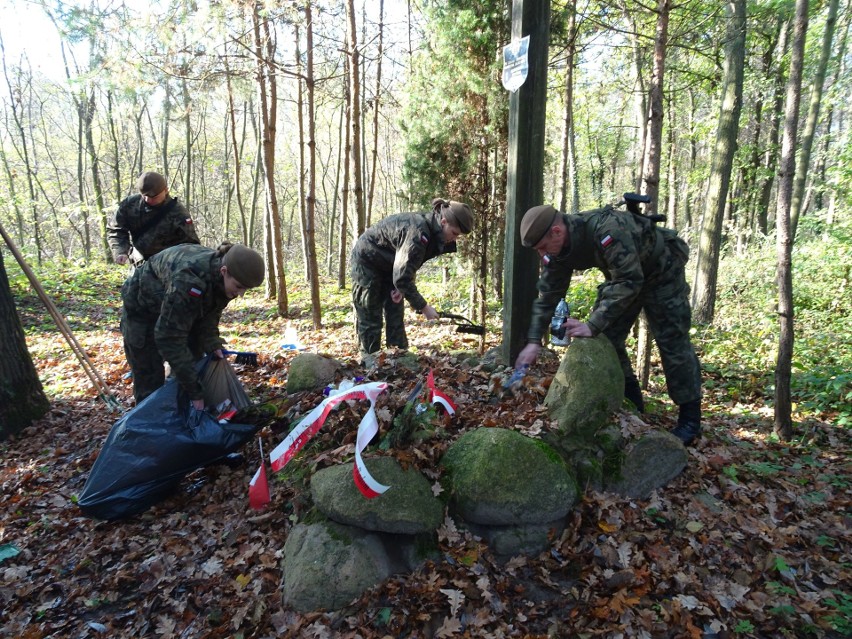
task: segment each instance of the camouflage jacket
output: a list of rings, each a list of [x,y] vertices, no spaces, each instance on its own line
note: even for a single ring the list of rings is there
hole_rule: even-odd
[[[147,261],[128,278],[122,288],[122,297],[127,315],[155,324],[154,335],[157,347],[164,360],[168,361],[175,376],[191,399],[201,399],[203,395],[194,366],[196,358],[190,347],[190,335],[203,352],[209,353],[224,346],[218,328],[222,311],[230,300],[226,295],[222,276],[220,272],[221,259],[216,250],[196,245],[183,245],[165,249]]]
[[[146,259],[169,247],[184,243],[199,244],[199,239],[194,228],[192,219],[183,205],[175,198],[171,198],[158,207],[149,207],[139,193],[123,199],[107,225],[109,243],[115,259],[120,255],[129,255],[133,247]]]
[[[375,280],[390,277],[394,287],[402,293],[404,297],[415,310],[420,311],[428,304],[416,287],[415,278],[417,270],[428,260],[438,256],[456,251],[456,242],[445,243],[439,215],[430,213],[401,213],[384,218],[366,230],[358,239],[353,249],[350,260],[351,274],[354,283],[367,287]]]
[[[596,267],[604,273],[605,281],[599,286],[596,305],[587,322],[594,336],[601,333],[630,306],[646,285],[652,286],[671,264],[666,247],[669,242],[678,242],[678,250],[684,251],[682,263],[686,262],[688,251],[685,242],[679,239],[674,231],[656,226],[650,219],[608,206],[574,215],[561,214],[568,228],[569,242],[558,256],[551,256],[544,266],[537,285],[539,294],[533,305],[532,317],[527,337],[530,343],[540,343],[546,331],[557,303],[567,293],[573,271]]]

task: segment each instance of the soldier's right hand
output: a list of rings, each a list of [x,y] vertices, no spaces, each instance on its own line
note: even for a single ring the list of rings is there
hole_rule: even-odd
[[[532,365],[536,360],[539,353],[542,348],[540,344],[532,343],[528,343],[520,352],[515,363],[515,369],[519,368],[525,365],[528,366]]]
[[[421,311],[424,317],[428,320],[432,320],[439,319],[439,315],[437,311],[432,306],[427,304]]]
[[[115,260],[116,264],[120,265],[124,265],[128,263],[128,255],[124,254],[123,254],[116,256]]]
[[[204,408],[204,400],[202,399],[198,399],[194,400],[191,400],[192,405],[195,409],[200,411],[205,409]]]

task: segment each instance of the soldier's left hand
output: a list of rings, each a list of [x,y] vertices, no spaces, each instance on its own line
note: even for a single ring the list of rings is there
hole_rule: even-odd
[[[566,325],[566,333],[572,337],[592,337],[593,335],[589,325],[572,318],[568,318],[565,323]]]
[[[402,302],[403,296],[401,292],[397,289],[393,289],[390,294],[392,302],[396,304]]]

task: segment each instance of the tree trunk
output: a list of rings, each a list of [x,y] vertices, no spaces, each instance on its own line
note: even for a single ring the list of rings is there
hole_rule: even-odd
[[[84,127],[86,146],[90,161],[90,168],[95,196],[95,201],[98,214],[97,219],[100,230],[101,244],[105,260],[109,262],[113,259],[107,236],[107,213],[105,209],[103,194],[103,189],[100,176],[99,163],[92,127],[95,111],[95,100],[93,89],[86,101]]]
[[[369,182],[366,215],[368,219],[372,219],[372,215],[377,169],[377,165],[379,138],[379,126],[380,98],[382,90],[381,84],[383,51],[384,25],[383,21],[384,15],[384,0],[379,0],[379,22],[377,64],[376,88],[373,107],[373,138],[372,159]]]
[[[831,55],[834,30],[837,18],[839,0],[830,0],[826,20],[821,53],[818,65],[814,77],[808,112],[796,162],[795,175],[793,186],[790,215],[790,232],[792,241],[795,241],[799,217],[804,213],[802,203],[808,172],[816,127],[818,122],[825,77],[829,59]]]
[[[231,137],[231,144],[233,148],[234,176],[234,189],[236,197],[238,210],[241,222],[243,242],[246,246],[250,244],[250,239],[246,216],[245,208],[242,197],[241,180],[241,169],[242,145],[238,143],[236,129],[236,117],[232,84],[231,72],[227,61],[229,56],[224,56],[226,85],[228,98],[229,130]],[[225,228],[226,234],[229,230]],[[243,131],[243,141],[245,136]]]
[[[646,125],[645,145],[642,164],[644,170],[640,192],[651,197],[651,202],[645,206],[645,212],[650,215],[655,214],[658,206],[662,136],[662,132],[664,120],[663,101],[665,66],[667,48],[669,16],[671,9],[670,0],[659,0],[657,8],[658,17],[657,21],[653,59],[653,70],[649,88],[648,101],[648,117]]]
[[[344,145],[343,176],[341,192],[340,247],[338,278],[338,285],[339,289],[345,288],[348,259],[348,248],[350,244],[348,236],[349,187],[351,140],[349,133],[351,126],[352,110],[351,81],[349,77],[351,62],[347,57],[344,61],[344,105],[345,117],[344,134],[342,142]],[[356,223],[355,224],[352,245],[358,236]]]
[[[745,49],[745,0],[727,0],[728,25],[726,36],[725,66],[719,120],[700,238],[699,254],[693,302],[696,323],[711,323],[714,315],[718,269],[723,219],[736,147],[742,101]]]
[[[306,214],[306,192],[305,181],[306,177],[305,144],[303,75],[302,71],[300,41],[300,29],[298,23],[294,27],[295,44],[296,77],[297,87],[296,114],[298,138],[297,189],[297,196],[298,204],[297,209],[301,235],[300,245],[303,257],[304,277],[306,282],[310,283],[312,278],[308,244]]]
[[[356,222],[353,226],[353,239],[357,239],[365,230],[366,217],[363,200],[361,149],[361,98],[360,75],[360,56],[358,45],[354,0],[346,0],[346,5],[348,21],[348,53],[350,76],[351,125],[352,189],[352,197],[356,214]]]
[[[579,210],[579,184],[577,172],[576,151],[573,110],[574,70],[576,54],[576,11],[574,5],[568,5],[565,10],[569,12],[568,37],[566,59],[565,96],[560,177],[560,211],[576,214]],[[569,191],[570,193],[570,211],[569,207]]]
[[[767,234],[769,227],[768,214],[777,156],[778,156],[778,141],[780,129],[780,116],[783,111],[784,89],[784,70],[782,61],[786,56],[789,39],[789,23],[783,18],[779,16],[779,42],[775,57],[778,62],[775,78],[774,89],[774,99],[771,111],[771,124],[763,162],[763,172],[765,176],[761,184],[761,190],[757,220],[758,228],[762,234]]]
[[[288,300],[282,248],[280,220],[275,177],[275,138],[277,115],[277,88],[274,64],[274,48],[267,21],[263,21],[263,34],[261,34],[261,23],[259,12],[263,6],[255,4],[252,8],[255,56],[257,69],[258,92],[261,115],[262,157],[265,182],[268,235],[269,237],[267,259],[274,267],[275,283],[270,282],[270,289],[274,287],[278,314],[284,318],[288,313]]]
[[[791,220],[791,211],[796,161],[796,143],[805,45],[808,23],[808,0],[797,0],[796,5],[791,47],[790,70],[787,84],[781,159],[779,165],[779,183],[776,216],[776,237],[779,331],[779,347],[775,372],[775,415],[774,430],[779,437],[787,442],[792,436],[791,370],[794,339],[794,312],[792,294],[792,252],[793,238]]]
[[[322,329],[322,315],[316,242],[315,222],[316,214],[316,135],[315,112],[315,87],[313,57],[314,52],[312,10],[311,4],[308,0],[304,6],[306,21],[307,54],[305,83],[307,91],[308,145],[308,188],[306,202],[305,229],[308,262],[309,266],[312,312],[312,323],[315,330]]]
[[[0,441],[21,431],[47,412],[49,404],[27,348],[24,332],[15,308],[3,259],[3,252],[0,250],[0,334],[4,335],[0,342]]]

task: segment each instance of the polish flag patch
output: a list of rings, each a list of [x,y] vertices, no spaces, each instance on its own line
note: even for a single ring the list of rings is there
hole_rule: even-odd
[[[420,237],[420,242],[425,246],[429,244],[429,237],[427,234],[423,233]]]
[[[189,296],[200,298],[202,295],[202,291],[196,287],[192,287],[189,291]]]
[[[601,240],[600,244],[605,248],[609,246],[613,241],[613,238],[608,234]]]
[[[185,220],[185,224],[190,225],[194,224],[192,218],[186,218]]]

